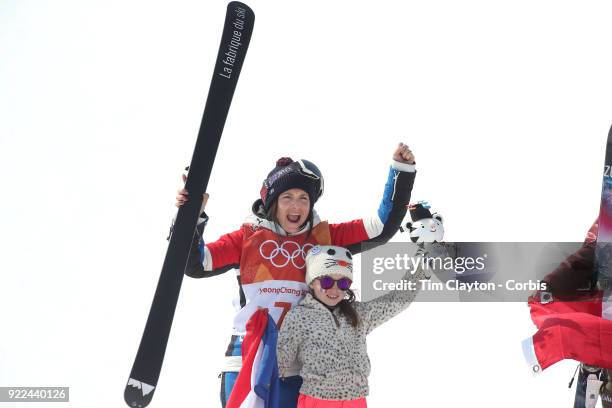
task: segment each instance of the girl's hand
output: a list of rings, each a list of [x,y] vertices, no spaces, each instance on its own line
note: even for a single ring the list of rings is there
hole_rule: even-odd
[[[393,154],[393,160],[404,163],[411,164],[415,164],[415,159],[414,155],[407,145],[403,143],[399,143],[398,146]]]

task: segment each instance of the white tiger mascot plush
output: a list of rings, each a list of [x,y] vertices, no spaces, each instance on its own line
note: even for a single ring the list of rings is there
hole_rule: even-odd
[[[408,222],[399,230],[408,232],[412,242],[417,243],[433,243],[442,242],[444,234],[443,217],[437,213],[430,213],[430,205],[424,201],[420,201],[416,204],[413,204],[408,207],[411,219],[412,220]]]

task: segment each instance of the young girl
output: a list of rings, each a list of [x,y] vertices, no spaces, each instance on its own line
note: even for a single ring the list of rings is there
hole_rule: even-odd
[[[316,245],[343,245],[358,253],[362,242],[385,243],[396,233],[405,214],[415,176],[414,157],[408,146],[400,143],[393,155],[393,160],[377,216],[364,218],[338,224],[331,224],[321,221],[313,207],[323,192],[323,178],[318,168],[307,160],[294,161],[288,158],[279,159],[264,181],[259,199],[252,205],[252,213],[238,230],[221,236],[218,240],[205,244],[201,238],[207,218],[203,212],[185,273],[189,276],[197,278],[214,276],[237,268],[238,296],[234,303],[237,307],[237,314],[234,320],[234,331],[227,349],[225,363],[221,375],[221,400],[224,408],[241,366],[241,344],[246,331],[245,324],[257,309],[266,307],[278,326],[282,325],[285,315],[309,291],[305,281],[305,254]],[[281,407],[295,407],[301,380],[298,367],[287,367],[280,387]],[[177,206],[187,201],[187,193],[183,188],[177,197]]]
[[[417,290],[396,290],[368,302],[357,302],[350,288],[353,278],[351,253],[345,248],[336,246],[316,246],[306,256],[306,281],[309,285],[310,291],[300,303],[287,314],[278,336],[277,354],[280,377],[289,376],[289,370],[296,358],[301,364],[300,374],[303,380],[298,401],[298,408],[362,408],[367,406],[365,398],[368,394],[368,380],[370,365],[366,347],[366,335],[380,325],[407,308],[415,296]],[[407,274],[405,279],[412,281],[427,279],[421,268],[413,274]]]

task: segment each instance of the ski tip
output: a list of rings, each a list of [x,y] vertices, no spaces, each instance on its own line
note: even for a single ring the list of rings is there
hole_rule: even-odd
[[[238,8],[242,8],[248,15],[250,19],[254,19],[255,16],[253,10],[247,5],[241,2],[237,1],[231,1],[228,5],[227,9],[229,10],[227,11],[232,10]]]
[[[124,399],[126,403],[129,407],[138,408],[143,408],[147,406],[151,401],[155,390],[155,386],[150,385],[141,381],[130,378],[125,388],[124,393]]]

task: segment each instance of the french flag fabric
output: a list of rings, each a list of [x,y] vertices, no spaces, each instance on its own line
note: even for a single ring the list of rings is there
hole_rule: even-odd
[[[279,382],[276,349],[278,332],[273,318],[269,316],[267,309],[263,308],[254,312],[246,325],[246,333],[242,345],[242,367],[225,408],[279,408]]]
[[[535,335],[523,342],[524,355],[533,372],[538,373],[550,366],[564,359],[572,359],[593,366],[612,369],[612,316],[612,299],[608,289],[581,293],[572,289],[580,286],[590,278],[594,263],[594,254],[598,228],[597,221],[592,227],[582,248],[571,256],[545,279],[554,288],[560,288],[572,296],[568,299],[559,299],[553,298],[543,302],[540,292],[530,298],[528,303],[532,320],[538,329]]]
[[[582,300],[565,302],[554,301],[547,304],[543,304],[532,298],[529,303],[532,320],[538,328],[537,333],[523,343],[524,354],[534,374],[564,359],[572,359],[589,365],[612,369],[612,321],[602,318],[602,296],[600,291],[590,297]]]

